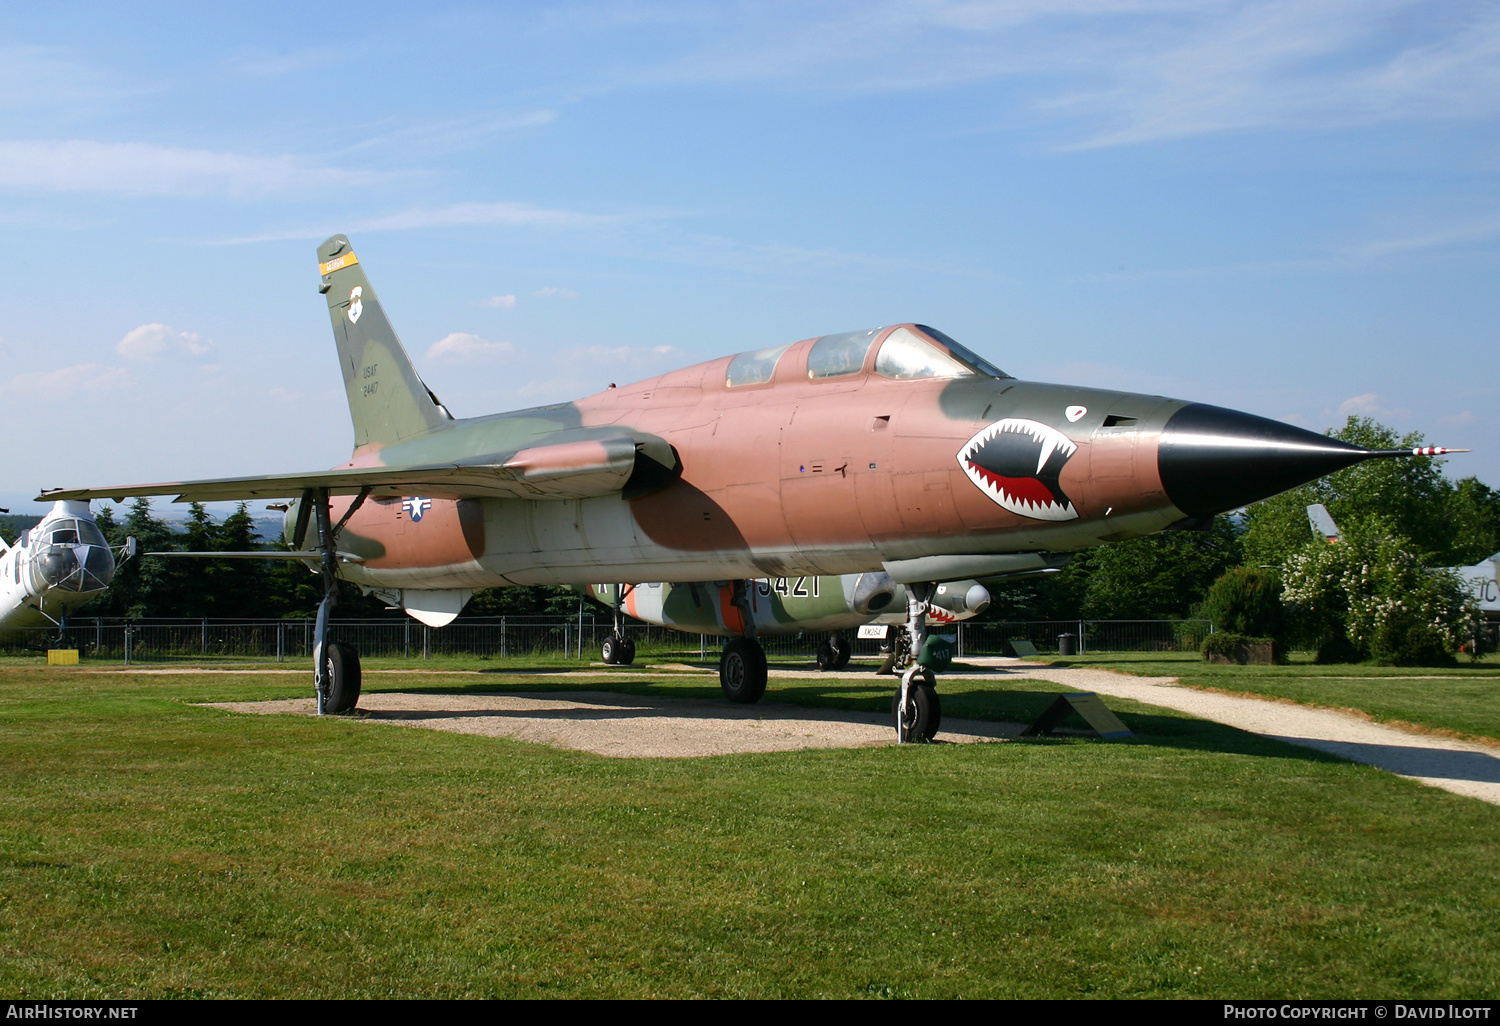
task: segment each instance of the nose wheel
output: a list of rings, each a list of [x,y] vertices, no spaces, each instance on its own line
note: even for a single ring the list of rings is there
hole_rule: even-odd
[[[931,671],[915,666],[903,675],[901,688],[892,699],[892,712],[898,743],[921,743],[933,740],[941,725],[941,703],[935,688],[935,681]]]

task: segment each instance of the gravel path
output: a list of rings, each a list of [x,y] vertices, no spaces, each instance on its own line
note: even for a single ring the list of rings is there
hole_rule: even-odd
[[[1090,691],[1172,709],[1260,735],[1326,752],[1347,760],[1375,766],[1429,785],[1500,805],[1500,749],[1382,725],[1348,713],[1316,709],[1270,700],[1224,695],[1178,685],[1175,678],[1136,677],[1101,669],[1015,665],[1027,678],[1045,680],[1079,691]]]

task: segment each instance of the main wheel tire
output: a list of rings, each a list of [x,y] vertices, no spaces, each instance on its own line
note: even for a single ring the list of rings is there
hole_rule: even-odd
[[[848,639],[841,635],[834,635],[828,640],[836,655],[833,670],[842,670],[847,666],[852,656],[852,646]]]
[[[620,649],[618,657],[618,665],[629,665],[633,664],[636,654],[636,644],[632,639],[626,638],[622,638],[620,644]]]
[[[624,661],[621,657],[623,653],[621,639],[612,634],[602,642],[601,653],[603,662],[608,665],[616,665]]]
[[[354,711],[361,693],[362,676],[359,654],[354,646],[339,641],[328,644],[326,663],[327,689],[324,705],[327,714],[344,714]]]
[[[726,644],[721,658],[719,672],[721,687],[727,699],[738,704],[753,704],[762,697],[767,683],[767,665],[763,648],[756,640],[742,637],[734,637]]]
[[[816,662],[820,671],[828,671],[837,669],[839,653],[837,648],[832,644],[831,640],[824,640],[819,646],[816,656]]]
[[[908,690],[908,700],[904,716],[900,704],[900,693],[898,689],[892,703],[893,722],[899,731],[904,724],[907,741],[930,741],[937,735],[941,721],[941,704],[935,689],[931,684],[915,682]]]

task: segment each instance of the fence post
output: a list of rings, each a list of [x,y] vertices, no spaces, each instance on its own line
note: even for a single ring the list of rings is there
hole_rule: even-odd
[[[1079,640],[1078,649],[1078,654],[1082,655],[1086,653],[1086,622],[1081,618],[1078,623],[1078,636]]]
[[[430,635],[430,628],[424,624],[423,627],[423,649],[422,656],[423,660],[427,660],[429,656],[430,645],[429,641]]]
[[[406,617],[404,623],[404,631],[403,658],[410,658],[410,647],[411,617]]]
[[[964,655],[964,624],[960,621],[956,626],[957,639],[956,640],[957,653],[955,658],[962,659]]]
[[[128,622],[124,627],[124,665],[129,666],[131,662],[131,653],[132,631]]]
[[[564,638],[563,653],[565,658],[570,656],[571,652],[569,636],[569,625],[564,622]]]
[[[502,658],[508,657],[507,644],[506,617],[501,615],[500,622],[501,631],[500,648],[500,654]]]

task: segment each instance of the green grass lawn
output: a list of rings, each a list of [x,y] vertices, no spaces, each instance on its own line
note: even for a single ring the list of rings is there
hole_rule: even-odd
[[[1134,657],[1111,654],[1058,660],[1069,665],[1103,666],[1145,675],[1176,676],[1186,685],[1289,700],[1308,705],[1359,710],[1380,721],[1409,724],[1483,740],[1500,741],[1500,662],[1493,655],[1476,663],[1465,660],[1450,668],[1410,668],[1355,665],[1316,665],[1306,661],[1277,666],[1241,666],[1207,663],[1195,655],[1144,654]]]
[[[1500,989],[1500,808],[1160,709],[1110,701],[1138,737],[1125,743],[1066,740],[834,750],[676,760],[616,760],[517,742],[344,720],[238,715],[190,703],[307,695],[304,675],[94,673],[16,665],[0,668],[0,988],[13,997],[309,996],[1182,997],[1490,997]],[[511,673],[457,674],[458,664],[367,678],[367,689],[607,688],[716,695],[715,679],[676,674],[631,684],[607,672],[583,680]],[[949,682],[943,686],[946,713],[1020,720],[1051,698],[1047,684]],[[773,682],[767,699],[889,709],[890,682]]]

